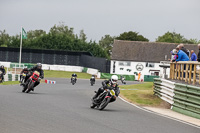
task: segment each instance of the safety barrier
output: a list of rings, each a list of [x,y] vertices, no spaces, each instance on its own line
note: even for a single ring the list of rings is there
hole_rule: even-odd
[[[103,79],[110,79],[112,75],[117,75],[119,80],[121,75],[116,74],[102,73],[101,74],[100,78]],[[134,81],[135,79],[135,75],[123,75],[125,78],[125,80],[130,81]]]
[[[156,95],[158,96],[162,99],[170,104],[171,104],[171,109],[177,112],[190,116],[200,119],[200,88],[195,86],[188,85],[172,82],[168,80],[156,78],[154,80],[154,95]]]
[[[146,75],[144,75],[144,82],[153,82],[154,80],[154,78],[159,78],[159,76]]]
[[[6,74],[4,77],[4,81],[19,81],[20,79],[20,75],[18,74]]]

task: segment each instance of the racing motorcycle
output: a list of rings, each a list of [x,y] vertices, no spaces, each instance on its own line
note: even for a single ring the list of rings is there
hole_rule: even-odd
[[[110,103],[111,99],[116,99],[115,90],[114,92],[113,88],[109,89],[105,89],[103,93],[101,93],[98,97],[94,99],[92,97],[92,102],[90,106],[91,108],[95,108],[96,107],[100,110],[102,110]],[[97,93],[96,90],[95,93]]]
[[[39,77],[40,77],[40,73],[38,71],[34,71],[27,81],[26,80],[26,84],[23,89],[22,92],[24,92],[28,93],[33,90],[34,84],[35,86],[36,81],[41,80]]]
[[[121,79],[122,84],[126,84],[125,79],[123,76]]]
[[[76,78],[74,77],[72,77],[72,81],[71,82],[73,86],[76,82]]]
[[[26,82],[24,82],[27,75],[24,73],[23,72],[20,82],[23,86],[25,83]]]
[[[93,76],[90,81],[92,87],[95,83],[95,80]]]
[[[0,71],[0,83],[4,82],[3,81],[3,73],[4,72]]]

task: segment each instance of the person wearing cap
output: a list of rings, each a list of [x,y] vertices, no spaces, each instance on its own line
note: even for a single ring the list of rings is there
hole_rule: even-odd
[[[176,49],[173,49],[170,53],[172,54],[171,61],[172,62],[174,62],[177,58],[178,57],[177,54]]]

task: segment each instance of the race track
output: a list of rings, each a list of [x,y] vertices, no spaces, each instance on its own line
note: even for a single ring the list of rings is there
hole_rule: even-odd
[[[154,114],[146,112],[128,104],[118,98],[117,101],[108,105],[105,110],[101,111],[94,109],[90,109],[91,98],[94,94],[94,90],[96,90],[101,84],[99,79],[93,87],[89,85],[89,80],[79,80],[74,86],[69,83],[69,79],[55,79],[58,83],[54,85],[48,84],[42,84],[36,88],[35,87],[35,92],[31,92],[30,94],[21,93],[21,87],[18,85],[3,86],[2,84],[0,87],[0,133],[100,133],[104,132],[111,133],[200,133],[200,129],[189,125]]]

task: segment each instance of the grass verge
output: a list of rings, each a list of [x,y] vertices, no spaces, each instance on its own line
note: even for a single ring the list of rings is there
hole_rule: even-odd
[[[12,85],[19,84],[19,81],[6,81],[2,83],[0,83],[0,85]]]
[[[91,75],[86,73],[77,72],[73,72],[61,71],[45,70],[44,71],[44,77],[47,78],[51,77],[54,78],[71,78],[71,75],[74,73],[78,74],[77,75],[78,80],[79,78],[82,79],[90,79],[91,77]]]
[[[137,104],[135,105],[145,106],[160,107],[164,107],[166,108],[167,106],[165,102],[158,97],[154,95],[153,94],[153,84],[152,82],[148,82],[143,84],[125,85],[121,86],[120,85],[121,91],[120,95],[127,100],[132,103]]]

